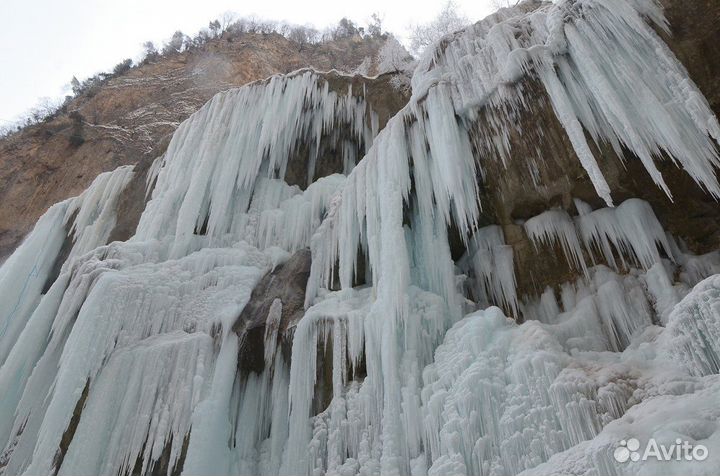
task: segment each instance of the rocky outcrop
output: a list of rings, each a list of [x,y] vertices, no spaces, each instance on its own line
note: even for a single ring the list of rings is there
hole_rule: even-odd
[[[238,361],[242,366],[240,370],[246,373],[250,371],[259,373],[264,369],[265,335],[272,332],[276,333],[288,361],[292,340],[292,330],[305,313],[304,305],[305,289],[310,274],[311,256],[309,248],[297,252],[287,261],[266,274],[253,290],[250,300],[232,328],[242,339],[243,344],[240,350],[241,355]],[[271,322],[271,308],[280,306],[280,321]],[[267,329],[272,325],[274,329]]]

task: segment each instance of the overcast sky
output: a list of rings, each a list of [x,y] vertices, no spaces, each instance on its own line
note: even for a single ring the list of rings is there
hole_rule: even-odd
[[[150,40],[160,44],[178,30],[192,35],[228,10],[242,16],[256,15],[263,18],[299,24],[311,24],[321,29],[336,23],[343,16],[363,25],[374,11],[383,15],[386,29],[402,37],[410,24],[428,22],[441,10],[445,0],[405,0],[401,1],[377,0],[350,1],[346,0],[234,0],[0,0],[0,126],[14,120],[46,97],[59,98],[67,94],[69,81],[75,74],[80,80],[102,71],[107,71],[124,58],[140,56],[142,42]],[[460,10],[474,22],[491,12],[491,0],[456,0]]]

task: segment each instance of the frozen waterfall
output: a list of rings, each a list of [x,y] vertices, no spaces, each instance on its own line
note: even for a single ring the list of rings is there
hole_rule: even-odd
[[[635,197],[616,203],[593,146],[607,143],[622,160],[639,160],[655,185],[672,195],[656,163],[670,160],[710,196],[719,198],[717,143],[720,127],[707,102],[654,29],[668,26],[655,0],[559,0],[553,3],[525,2],[456,33],[425,54],[414,73],[410,102],[383,125],[366,89],[373,79],[302,70],[218,94],[177,129],[168,147],[143,178],[129,166],[99,176],[82,195],[51,207],[0,270],[0,475],[378,475],[653,474],[714,474],[720,463],[720,250],[697,256],[666,228],[650,201]],[[570,206],[553,206],[515,223],[497,223],[482,193],[493,186],[491,168],[524,161],[536,168],[543,158],[513,155],[511,134],[532,96],[526,82],[539,84],[602,205],[594,207],[574,196]],[[254,322],[241,317],[263,286],[290,286],[276,275],[306,248],[312,257],[300,297],[301,318],[288,317],[292,303],[277,297]],[[629,438],[671,444],[678,438],[709,448],[706,461],[618,462],[612,456],[620,441]],[[524,257],[545,254],[568,270],[567,279],[532,294],[518,280],[527,270],[518,264],[518,233],[526,245]],[[120,197],[133,180],[145,180],[148,199],[132,239],[108,243],[116,223]]]

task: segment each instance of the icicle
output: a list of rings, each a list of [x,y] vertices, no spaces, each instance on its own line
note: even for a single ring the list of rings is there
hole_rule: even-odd
[[[66,260],[82,255],[96,247],[105,244],[114,226],[117,201],[121,192],[132,177],[132,167],[121,167],[115,171],[99,175],[85,192],[78,197],[67,200],[52,207],[41,218],[32,232],[0,269],[0,366],[4,362],[23,328],[55,277],[51,275],[55,266],[60,267],[64,264],[57,261],[65,240],[71,240]]]
[[[569,215],[564,210],[554,209],[545,212],[524,222],[524,227],[526,232],[535,245],[544,244],[552,247],[556,244],[560,245],[568,262],[585,273],[587,273],[587,266],[585,262],[581,245],[573,222]]]
[[[582,214],[576,219],[578,230],[588,251],[592,251],[593,245],[597,247],[607,262],[615,269],[619,268],[614,255],[614,251],[619,255],[622,262],[622,267],[626,266],[624,256],[628,256],[646,269],[650,269],[653,265],[660,262],[658,245],[670,259],[674,258],[665,232],[648,203],[638,199],[628,199],[615,209],[610,208],[600,209],[593,212]]]
[[[720,196],[715,170],[720,127],[706,102],[647,21],[666,26],[656,1],[562,0],[551,3],[523,3],[444,39],[442,48],[429,49],[413,77],[413,99],[378,133],[378,118],[358,91],[334,92],[319,73],[301,71],[219,94],[177,129],[165,155],[151,166],[147,186],[153,193],[132,241],[107,245],[119,195],[132,176],[129,167],[101,177],[80,197],[52,207],[18,251],[0,269],[0,389],[0,470],[11,475],[148,472],[163,464],[187,474],[517,474],[566,457],[583,465],[589,457],[608,473],[618,468],[608,458],[607,434],[656,401],[712,402],[713,374],[718,373],[717,286],[711,277],[671,310],[691,282],[716,269],[715,256],[690,258],[669,239],[647,203],[631,199],[615,209],[593,210],[576,200],[577,219],[554,209],[527,221],[523,227],[534,244],[558,245],[583,278],[545,291],[540,299],[517,303],[512,253],[498,227],[479,228],[487,160],[518,161],[511,148],[521,115],[531,107],[529,80],[541,86],[599,196],[611,205],[611,191],[590,141],[634,153],[660,188],[669,193],[654,161],[669,156],[711,194]],[[291,252],[310,245],[313,257],[302,319],[280,336],[283,301],[274,299],[265,320],[261,368],[239,373],[244,338],[232,331],[258,280]],[[462,318],[464,308],[493,302],[533,319],[519,327],[495,307]],[[321,156],[335,152],[343,173],[314,181]],[[469,303],[457,284],[472,267],[479,303]],[[458,267],[452,258],[448,229],[456,230],[468,253]],[[611,267],[628,272],[624,277],[603,266],[587,267],[584,255],[599,252]],[[523,165],[536,187],[542,187],[538,153]],[[65,455],[57,453],[78,409],[83,411]],[[293,334],[291,361],[286,363],[279,342]],[[64,244],[70,257],[54,276]],[[659,435],[673,432],[655,423],[647,427]],[[680,271],[684,283],[672,283],[670,271]],[[706,404],[709,428],[719,420]],[[329,395],[316,394],[319,374]],[[696,432],[697,439],[711,438],[712,430]]]
[[[516,288],[513,260],[513,252],[512,247],[505,245],[504,235],[500,226],[489,226],[478,230],[471,239],[467,257],[469,261],[466,265],[472,266],[476,279],[475,292],[480,302],[501,304],[516,315],[518,307],[515,286]]]
[[[582,238],[582,244],[590,257],[597,250],[607,263],[616,270],[628,267],[627,256],[632,264],[638,263],[646,270],[661,262],[660,248],[671,260],[675,260],[675,254],[665,231],[648,203],[639,199],[628,199],[616,208],[604,208],[592,211],[588,205],[576,198],[575,203],[580,215],[574,218],[574,222],[564,210],[550,210],[528,220],[524,225],[527,234],[536,245],[541,244],[553,245],[559,242],[569,263],[587,274],[583,251],[578,236]],[[615,257],[620,259],[619,265]]]
[[[142,216],[135,239],[139,241],[174,236],[173,257],[183,256],[190,250],[194,235],[201,229],[209,244],[239,227],[238,220],[245,220],[250,197],[259,178],[284,179],[290,161],[299,151],[302,143],[312,147],[307,169],[310,180],[314,175],[314,163],[320,151],[321,138],[331,130],[346,127],[350,136],[361,148],[368,147],[373,135],[365,116],[372,112],[362,96],[341,95],[329,90],[328,82],[312,71],[300,71],[286,77],[276,76],[264,83],[260,82],[219,94],[181,125],[173,137],[159,169],[151,200]],[[342,158],[348,168],[355,162],[354,149],[335,144],[336,148],[349,154]],[[320,203],[309,189],[311,212],[317,212]],[[300,223],[309,216],[291,216]],[[332,189],[323,188],[325,199]],[[329,134],[337,142],[339,134]],[[306,246],[298,238],[297,247]],[[302,205],[302,200],[287,205]],[[290,212],[303,210],[284,210]]]
[[[640,160],[657,185],[671,195],[654,161],[667,154],[698,183],[717,198],[720,188],[714,170],[720,164],[713,140],[720,139],[718,121],[697,87],[689,80],[685,69],[655,32],[651,23],[668,29],[659,3],[651,0],[620,2],[613,0],[564,0],[556,2],[503,10],[459,32],[440,50],[430,49],[421,59],[412,80],[413,98],[418,101],[441,84],[451,83],[454,109],[472,120],[474,107],[487,107],[492,121],[504,125],[493,129],[510,129],[515,125],[505,105],[524,104],[522,79],[539,80],[547,93],[555,113],[599,196],[612,206],[609,186],[585,136],[585,130],[595,142],[607,141],[622,158],[622,145],[631,150]],[[508,158],[507,142],[484,136],[488,150],[504,161]]]

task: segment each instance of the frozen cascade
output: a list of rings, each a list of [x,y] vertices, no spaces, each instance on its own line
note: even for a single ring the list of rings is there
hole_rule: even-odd
[[[0,401],[0,474],[111,474],[152,470],[163,461],[169,473],[184,468],[198,475],[221,456],[228,462],[221,474],[256,472],[259,463],[269,475],[277,471],[285,438],[281,430],[274,433],[269,454],[257,455],[270,429],[287,419],[288,368],[279,351],[268,348],[268,372],[234,382],[240,338],[231,330],[259,278],[296,250],[307,246],[332,197],[346,179],[338,173],[314,181],[315,167],[331,149],[339,151],[339,172],[348,173],[377,133],[378,118],[364,100],[364,90],[332,92],[326,79],[308,70],[219,94],[178,129],[165,155],[154,162],[146,181],[152,195],[131,241],[104,245],[113,228],[119,195],[133,175],[128,166],[98,177],[85,194],[52,207],[16,253],[1,268],[3,299],[11,313],[3,316],[1,384],[12,391],[4,392]],[[238,408],[236,446],[247,452],[239,460],[217,445],[221,421],[227,421],[231,406]],[[284,179],[293,160],[301,163],[304,171],[291,186]],[[249,419],[260,415],[255,432],[243,431]],[[57,276],[52,274],[58,258],[65,261]],[[72,238],[72,248],[63,251],[66,234]],[[16,276],[28,276],[28,283],[17,285]],[[228,424],[224,441],[235,431]],[[71,427],[71,444],[64,443]]]
[[[43,215],[34,229],[14,254],[0,267],[0,363],[4,363],[10,350],[39,303],[43,294],[54,279],[53,267],[60,263],[66,270],[73,257],[82,255],[100,245],[105,244],[115,224],[116,205],[120,193],[132,177],[132,167],[122,167],[111,173],[101,174],[81,196],[54,205]],[[64,262],[56,263],[67,238],[72,241]],[[20,281],[17,277],[27,277]]]
[[[585,140],[584,127],[596,141],[609,141],[622,158],[621,147],[632,149],[661,188],[667,190],[652,160],[667,153],[713,194],[719,194],[714,169],[718,163],[714,144],[708,137],[718,138],[717,120],[674,58],[643,18],[665,25],[659,8],[654,2],[562,1],[525,13],[521,9],[509,10],[456,34],[439,53],[425,55],[413,78],[413,99],[380,134],[364,159],[350,175],[327,218],[312,241],[313,267],[305,303],[312,306],[319,289],[332,287],[336,275],[345,291],[352,287],[361,249],[374,291],[364,332],[384,335],[385,342],[404,342],[395,348],[366,346],[366,360],[373,351],[381,364],[367,367],[367,376],[357,392],[381,393],[383,402],[377,413],[383,428],[367,423],[365,433],[376,435],[365,444],[382,474],[406,474],[427,469],[439,454],[429,452],[440,427],[426,429],[421,451],[410,451],[414,421],[428,408],[424,407],[413,417],[405,414],[407,393],[394,391],[411,375],[403,365],[406,352],[416,352],[409,326],[417,319],[408,309],[407,285],[414,285],[443,297],[449,312],[435,317],[440,329],[447,329],[459,318],[462,298],[452,284],[454,271],[445,230],[454,224],[465,243],[472,243],[481,212],[476,177],[483,174],[483,162],[473,155],[468,132],[477,106],[495,107],[500,114],[507,110],[497,105],[505,102],[518,107],[525,100],[508,84],[526,74],[539,78],[600,196],[611,204],[610,192]],[[656,322],[657,295],[647,296],[643,279],[627,282],[610,271],[589,270],[584,251],[592,258],[596,248],[612,267],[619,268],[618,262],[650,268],[661,262],[660,250],[674,260],[666,235],[647,203],[631,199],[616,209],[608,209],[573,220],[565,211],[553,210],[525,223],[527,234],[537,242],[559,243],[571,263],[596,281],[591,296],[565,296],[576,301],[577,310],[557,325],[569,349],[621,352]],[[526,467],[541,463],[554,453],[593,436],[609,421],[625,412],[623,396],[610,396],[608,417],[598,422],[577,413],[573,417],[588,428],[571,430],[578,438],[539,450]],[[291,431],[288,447],[292,457],[302,457],[310,429],[306,424],[302,439]],[[644,78],[653,71],[647,83],[656,96],[637,99],[634,74]],[[437,474],[478,473],[478,465],[441,467]],[[503,140],[487,136],[485,149],[504,159]],[[523,469],[507,465],[516,455],[506,455],[503,466],[493,466],[498,475]],[[614,57],[590,51],[611,40]],[[409,226],[400,221],[404,208],[409,211]],[[655,282],[655,291],[668,295],[661,282]],[[291,401],[303,395],[291,385]],[[532,442],[518,442],[516,448],[527,448]],[[358,470],[348,457],[349,473]],[[314,468],[323,472],[326,462],[321,461]],[[383,313],[385,320],[376,323],[375,314]],[[468,444],[467,433],[455,440]],[[493,275],[502,276],[502,271],[493,268]],[[669,100],[676,97],[686,98],[686,102]],[[291,406],[291,423],[296,410]]]
[[[133,239],[137,242],[173,236],[172,257],[184,256],[189,250],[204,246],[223,246],[236,237],[255,231],[249,242],[263,247],[261,240],[273,239],[271,226],[281,220],[277,215],[284,215],[298,235],[289,234],[285,239],[297,239],[290,248],[295,249],[308,245],[302,241],[311,233],[300,228],[322,217],[322,208],[337,182],[328,180],[307,190],[305,199],[297,199],[280,208],[279,203],[301,192],[298,187],[290,187],[284,181],[291,160],[302,161],[306,176],[295,178],[313,183],[317,158],[330,147],[342,152],[343,173],[349,173],[377,132],[377,116],[367,105],[361,91],[354,93],[351,88],[342,95],[330,90],[329,81],[320,81],[312,71],[299,71],[286,77],[277,76],[248,86],[219,94],[182,124],[174,134],[157,175],[157,183]],[[197,244],[197,230],[202,231],[203,239]],[[308,147],[307,156],[302,155],[301,145]],[[263,207],[276,211],[271,213]]]
[[[676,435],[710,446],[716,462],[719,455],[720,296],[717,277],[720,253],[693,256],[664,229],[648,202],[632,198],[613,208],[610,188],[586,138],[634,153],[660,188],[668,190],[653,160],[673,160],[713,196],[720,196],[716,175],[718,123],[701,94],[650,25],[667,27],[655,0],[561,0],[509,8],[443,40],[443,49],[429,49],[414,74],[411,100],[382,130],[363,88],[336,89],[324,75],[305,70],[220,93],[178,128],[165,154],[156,160],[145,178],[150,198],[130,241],[110,243],[119,196],[134,175],[130,167],[99,176],[84,194],[52,207],[0,271],[0,475],[148,474],[227,475],[418,475],[595,474],[642,474],[640,466],[617,467],[611,456],[617,442],[628,437],[674,439]],[[490,161],[525,160],[536,173],[542,158],[514,156],[509,144],[513,120],[532,101],[522,84],[526,79],[541,84],[596,192],[610,207],[595,210],[577,199],[575,218],[564,209],[551,209],[514,226],[539,252],[557,245],[578,276],[535,297],[519,288],[522,274],[507,225],[494,225],[482,200]],[[238,322],[258,283],[308,246],[312,253],[303,318],[288,320],[286,302],[274,297],[257,322]],[[686,462],[669,462],[662,470],[684,475]],[[699,475],[718,466],[691,467]]]

